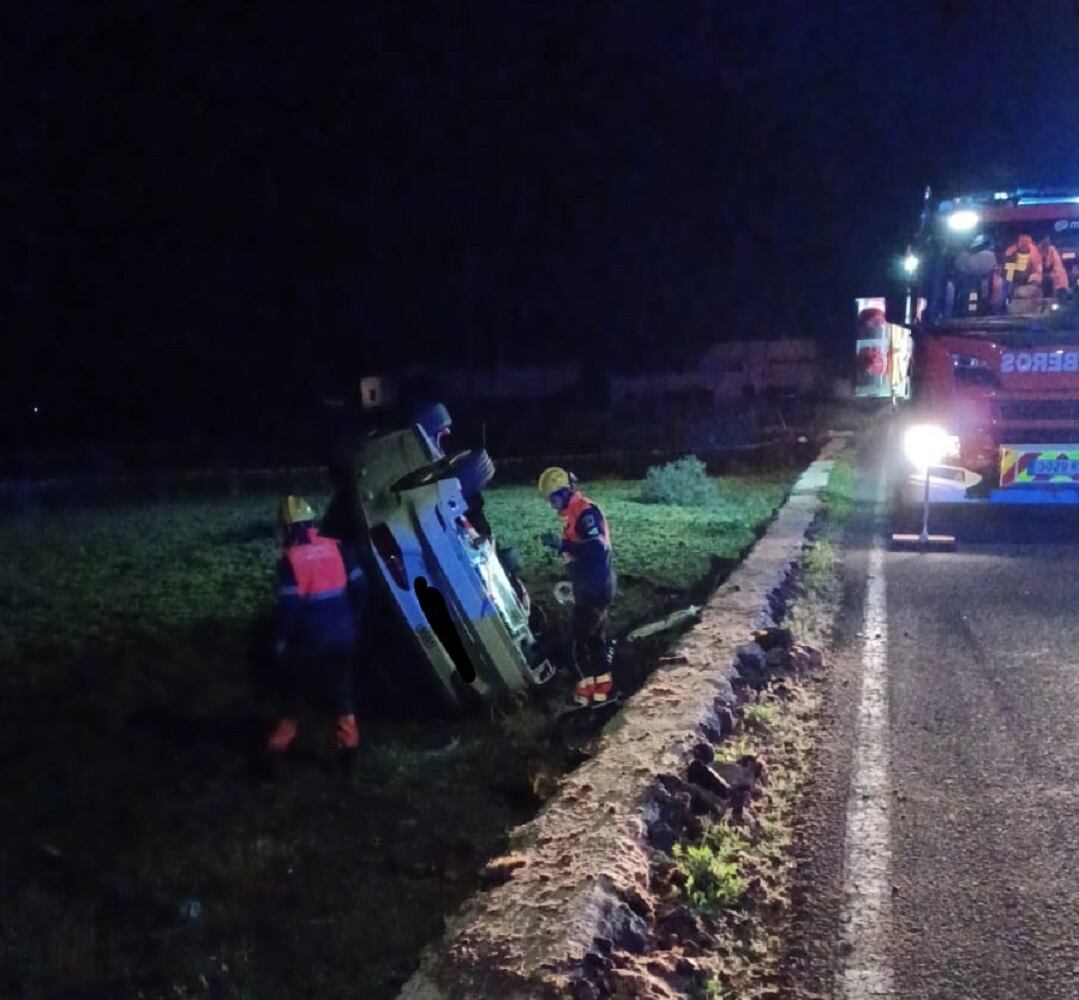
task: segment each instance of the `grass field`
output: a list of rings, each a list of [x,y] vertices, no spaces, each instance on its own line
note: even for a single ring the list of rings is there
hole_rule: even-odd
[[[610,525],[621,592],[611,611],[612,626],[615,634],[659,611],[671,599],[682,603],[709,576],[715,559],[723,563],[735,559],[753,541],[758,527],[767,520],[783,497],[789,481],[781,475],[719,478],[720,501],[705,509],[641,503],[639,482],[604,482],[588,486],[587,494],[606,512]],[[543,531],[561,532],[561,522],[533,490],[522,487],[491,491],[487,502],[491,522],[501,539],[519,548],[528,569],[527,580],[535,597],[547,603],[552,585],[563,576],[560,559],[545,551],[538,540]]]
[[[419,947],[439,934],[444,916],[475,888],[482,863],[503,847],[507,831],[534,811],[526,748],[509,728],[481,719],[449,724],[367,722],[362,767],[348,780],[321,766],[318,754],[298,760],[272,788],[249,780],[245,752],[250,730],[245,664],[250,622],[268,607],[275,550],[272,498],[122,506],[106,510],[23,515],[0,524],[0,769],[5,805],[0,844],[0,996],[7,998],[183,998],[390,997],[410,971]],[[720,479],[720,501],[712,508],[692,511],[640,503],[637,483],[599,483],[588,490],[608,513],[623,588],[613,616],[616,631],[685,603],[718,566],[739,556],[782,498],[789,476]],[[488,514],[501,540],[519,547],[533,594],[546,604],[560,566],[537,541],[559,522],[530,488],[505,488],[488,493]],[[309,726],[304,738],[313,746],[322,732]]]

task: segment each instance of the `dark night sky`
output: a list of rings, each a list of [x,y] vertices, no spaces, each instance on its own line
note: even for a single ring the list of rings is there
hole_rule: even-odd
[[[417,360],[595,358],[656,368],[715,339],[784,333],[815,336],[845,349],[853,295],[881,290],[917,217],[924,183],[940,189],[1079,182],[1079,16],[1074,3],[706,3],[310,3],[185,4],[163,1],[123,4],[10,4],[0,23],[8,142],[1,177],[7,235],[3,290],[5,427],[15,437],[35,401],[47,409],[55,435],[125,421],[154,427],[196,424],[210,410],[243,420],[259,406],[302,407],[362,372]]]

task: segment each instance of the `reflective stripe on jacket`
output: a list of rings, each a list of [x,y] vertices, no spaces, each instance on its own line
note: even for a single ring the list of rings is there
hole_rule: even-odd
[[[1043,273],[1043,265],[1040,250],[1028,235],[1021,235],[1017,241],[1006,249],[1004,257],[1004,270],[1007,281],[1015,282],[1018,277],[1023,277],[1028,282],[1033,284],[1040,283]]]

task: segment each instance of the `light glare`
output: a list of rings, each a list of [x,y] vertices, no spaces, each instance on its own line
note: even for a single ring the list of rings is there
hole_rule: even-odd
[[[979,217],[976,212],[969,210],[960,210],[952,213],[948,216],[947,220],[948,228],[954,232],[967,232],[973,229],[979,223]]]
[[[920,260],[918,256],[912,253],[908,253],[903,260],[903,270],[909,275],[913,275],[917,270],[920,264]]]
[[[903,441],[904,451],[909,461],[920,471],[939,464],[946,457],[958,454],[958,440],[954,435],[950,435],[940,425],[913,425],[906,430]]]

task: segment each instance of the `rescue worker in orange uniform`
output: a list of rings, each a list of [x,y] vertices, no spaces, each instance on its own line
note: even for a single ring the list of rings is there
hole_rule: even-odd
[[[566,562],[573,589],[573,656],[580,677],[573,697],[579,705],[586,706],[605,702],[611,695],[613,685],[606,628],[608,608],[616,593],[616,582],[609,528],[605,517],[599,507],[581,493],[574,475],[561,468],[553,467],[545,470],[539,478],[538,489],[565,524],[561,538],[550,533],[543,535],[543,543],[562,556]]]
[[[1045,236],[1038,242],[1038,247],[1042,261],[1045,280],[1051,287],[1051,294],[1058,298],[1065,297],[1069,287],[1069,280],[1067,271],[1060,253],[1052,243],[1049,237]]]
[[[1023,234],[1005,250],[1003,266],[1008,315],[1028,315],[1041,313],[1043,302],[1042,284],[1043,278],[1043,264],[1040,251],[1030,235]]]
[[[1040,287],[1043,274],[1043,263],[1040,251],[1030,235],[1023,234],[1004,251],[1004,270],[1007,281],[1016,286],[1028,284]]]
[[[355,656],[366,592],[364,573],[350,549],[318,533],[312,508],[303,498],[289,496],[282,502],[279,517],[284,547],[277,574],[278,604],[274,651],[279,673],[280,709],[265,747],[271,759],[288,751],[296,740],[301,695],[314,694],[334,715],[339,763],[346,769],[354,762],[359,744],[353,693]]]

